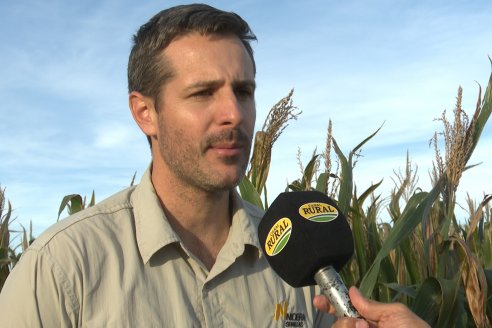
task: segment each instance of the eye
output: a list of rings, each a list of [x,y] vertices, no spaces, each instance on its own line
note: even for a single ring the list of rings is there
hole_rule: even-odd
[[[236,96],[240,99],[248,99],[253,97],[254,95],[254,88],[245,86],[246,87],[239,87],[235,89]]]
[[[195,93],[191,94],[191,97],[196,98],[204,98],[212,96],[214,92],[214,90],[210,88],[206,88],[208,89],[204,89],[194,92]]]

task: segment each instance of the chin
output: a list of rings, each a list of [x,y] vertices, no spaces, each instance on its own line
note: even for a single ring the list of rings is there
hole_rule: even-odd
[[[244,176],[244,174],[226,179],[225,179],[215,184],[216,185],[211,188],[213,188],[217,191],[226,191],[231,190],[237,187],[241,181]]]

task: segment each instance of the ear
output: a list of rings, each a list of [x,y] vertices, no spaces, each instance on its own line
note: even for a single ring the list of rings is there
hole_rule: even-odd
[[[129,94],[129,106],[133,117],[137,124],[144,134],[150,137],[154,137],[157,135],[158,127],[157,117],[157,113],[154,106],[154,101],[149,97],[142,95],[140,92],[134,91]]]

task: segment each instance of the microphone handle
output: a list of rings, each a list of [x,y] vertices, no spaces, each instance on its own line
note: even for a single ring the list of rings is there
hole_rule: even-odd
[[[327,297],[331,304],[335,308],[337,317],[346,317],[361,318],[361,316],[351,303],[347,289],[336,270],[331,265],[318,270],[314,276],[314,278],[321,290],[323,294]]]

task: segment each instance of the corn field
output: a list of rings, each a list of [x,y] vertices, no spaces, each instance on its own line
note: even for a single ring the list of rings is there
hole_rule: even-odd
[[[345,156],[332,135],[332,122],[328,124],[325,150],[314,154],[308,164],[302,168],[302,176],[288,185],[287,191],[318,190],[336,200],[340,209],[345,213],[353,232],[355,254],[341,272],[345,284],[358,286],[364,295],[382,302],[400,302],[405,304],[433,327],[491,327],[492,309],[492,291],[487,287],[492,286],[492,256],[491,195],[485,195],[478,203],[469,197],[468,202],[469,219],[464,223],[458,222],[455,215],[456,191],[463,172],[472,168],[467,165],[492,110],[492,74],[483,97],[480,88],[476,108],[471,119],[461,107],[462,92],[459,88],[452,120],[443,113],[440,119],[444,127],[443,133],[435,133],[431,141],[435,154],[430,192],[417,188],[417,177],[408,155],[405,172],[396,174],[394,187],[389,196],[383,199],[379,193],[380,181],[359,194],[353,176],[353,169],[361,147],[377,134],[379,129],[365,139]],[[261,130],[256,133],[253,152],[248,171],[239,188],[242,198],[266,210],[269,202],[266,187],[273,146],[290,120],[296,119],[301,114],[293,104],[293,91],[272,107]],[[13,220],[10,202],[6,202],[5,189],[0,189],[0,291],[6,278],[32,240],[32,228],[15,231],[11,228]],[[57,217],[65,210],[70,214],[95,204],[94,192],[89,203],[78,194],[64,196]],[[443,138],[445,149],[439,149],[439,138]],[[382,220],[383,214],[389,214],[391,220]]]
[[[470,168],[467,163],[476,147],[492,109],[492,74],[483,97],[480,88],[476,109],[471,118],[461,109],[462,91],[459,87],[452,121],[443,113],[441,118],[444,128],[442,133],[435,133],[431,142],[434,147],[435,155],[432,176],[432,189],[427,192],[416,187],[417,177],[408,156],[405,172],[397,174],[394,180],[395,186],[388,198],[384,199],[377,193],[382,180],[359,194],[353,179],[353,169],[361,147],[377,134],[379,129],[365,139],[346,156],[342,152],[332,134],[332,122],[328,124],[326,146],[322,153],[314,153],[308,164],[300,169],[304,172],[300,178],[290,183],[286,191],[318,190],[335,199],[351,226],[354,238],[355,254],[341,272],[345,284],[358,286],[364,295],[382,302],[400,302],[405,304],[433,327],[491,327],[492,309],[492,291],[487,287],[492,286],[492,211],[489,204],[492,195],[487,195],[477,204],[471,198],[467,200],[469,217],[465,224],[460,224],[455,217],[456,192],[462,172]],[[264,209],[268,208],[266,185],[273,145],[290,119],[297,119],[291,91],[288,96],[277,103],[271,110],[261,131],[256,134],[253,154],[247,175],[239,187],[243,198]],[[444,139],[445,148],[442,156],[438,144],[439,135]],[[391,219],[389,223],[381,219],[383,212],[387,212]]]

